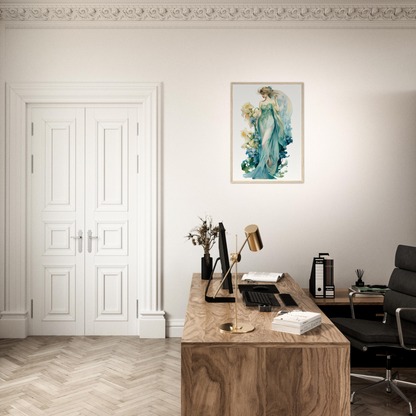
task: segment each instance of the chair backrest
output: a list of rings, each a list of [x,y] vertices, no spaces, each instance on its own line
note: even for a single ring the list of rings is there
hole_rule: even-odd
[[[396,268],[394,269],[390,278],[388,286],[390,290],[386,292],[383,306],[384,310],[387,314],[387,324],[396,326],[396,318],[395,313],[397,308],[402,307],[407,307],[416,308],[416,247],[399,245],[396,252],[395,263]],[[416,311],[403,311],[401,314],[403,329],[416,332]]]

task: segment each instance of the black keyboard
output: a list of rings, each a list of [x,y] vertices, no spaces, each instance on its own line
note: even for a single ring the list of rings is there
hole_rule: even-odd
[[[257,292],[246,291],[244,292],[243,293],[243,298],[245,302],[246,306],[266,305],[275,306],[280,306],[280,305],[274,294]]]

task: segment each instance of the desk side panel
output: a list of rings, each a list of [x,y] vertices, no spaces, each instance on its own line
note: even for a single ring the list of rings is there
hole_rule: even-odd
[[[254,347],[237,348],[239,347],[226,348],[215,346],[191,346],[182,344],[182,351],[181,385],[182,407],[182,416],[193,416],[198,415],[211,416],[232,416],[236,415],[265,416],[266,392],[264,388],[266,381],[265,355],[267,350]]]
[[[182,416],[283,416],[350,416],[349,392],[349,347],[312,348],[289,348],[238,346],[182,344]]]
[[[335,415],[350,416],[350,376],[349,371],[350,355],[350,351],[349,347],[338,347],[336,348],[304,348],[302,351],[302,363],[303,371],[301,396],[303,405],[302,412],[298,415],[307,416],[331,416]]]
[[[276,348],[266,348],[266,364],[267,372],[266,391],[267,403],[266,416],[284,415],[287,416],[300,416],[302,408],[301,393],[302,395],[302,380],[303,368],[302,361],[303,357],[301,348],[286,348],[282,349]]]
[[[182,362],[181,370],[182,374],[181,383],[182,390],[181,394],[182,398],[182,416],[207,415],[219,415],[230,416],[229,403],[227,400],[231,395],[230,388],[230,380],[225,369],[229,369],[228,356],[228,350],[220,348],[211,349],[213,348],[196,347],[190,348],[182,345]]]

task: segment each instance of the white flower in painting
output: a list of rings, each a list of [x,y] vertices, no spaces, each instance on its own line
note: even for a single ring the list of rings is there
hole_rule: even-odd
[[[244,104],[241,109],[242,112],[242,116],[246,115],[244,114],[248,115],[254,107],[253,106],[251,103],[248,102]]]
[[[245,129],[241,131],[241,135],[247,142],[247,138],[246,140],[247,136],[251,133],[250,132],[246,127]]]
[[[253,112],[252,117],[256,118],[257,120],[260,116],[260,111],[259,109],[255,109]]]

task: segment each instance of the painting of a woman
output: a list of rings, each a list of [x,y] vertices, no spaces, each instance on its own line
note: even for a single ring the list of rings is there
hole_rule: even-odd
[[[290,183],[303,183],[304,177],[304,129],[303,125],[304,101],[304,84],[300,82],[274,82],[270,83],[262,82],[237,82],[231,84],[231,183],[267,184]]]
[[[264,86],[257,91],[264,98],[259,104],[259,111],[260,115],[255,125],[256,133],[260,135],[258,147],[258,164],[253,170],[244,174],[244,178],[261,179],[275,179],[283,176],[283,169],[288,162],[283,160],[288,157],[286,150],[288,145],[293,141],[291,133],[290,119],[292,112],[292,105],[290,99],[280,91],[274,90],[269,86]]]

